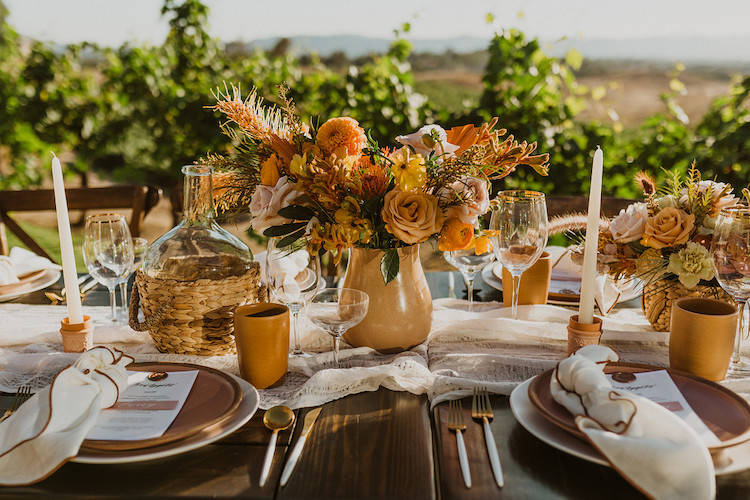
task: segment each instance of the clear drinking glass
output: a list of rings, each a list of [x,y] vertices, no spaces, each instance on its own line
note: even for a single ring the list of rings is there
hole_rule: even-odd
[[[123,277],[119,282],[121,299],[121,320],[124,324],[128,324],[128,305],[127,284],[131,275],[139,268],[140,268],[146,253],[148,246],[148,242],[145,238],[137,237],[132,238],[133,244],[134,261],[131,268]]]
[[[366,315],[369,307],[369,295],[363,291],[347,288],[327,288],[318,292],[310,301],[307,312],[308,316],[313,323],[327,331],[334,338],[334,360],[338,365],[339,359],[340,339],[348,329],[360,323]]]
[[[746,206],[737,206],[722,210],[717,220],[711,248],[715,267],[717,280],[721,286],[737,303],[740,307],[738,330],[736,337],[735,345],[728,372],[732,374],[750,374],[750,365],[742,359],[740,351],[742,338],[748,339],[748,326],[744,320],[744,314],[747,300],[750,296],[750,209]]]
[[[513,277],[512,318],[517,319],[518,302],[520,279],[523,272],[534,264],[541,255],[547,242],[548,226],[546,203],[544,194],[536,191],[516,190],[499,192],[497,199],[500,205],[493,210],[489,229],[499,232],[492,239],[494,253],[497,258]]]
[[[91,276],[110,290],[111,321],[117,322],[115,292],[117,285],[124,276],[129,273],[134,261],[133,244],[129,228],[124,216],[119,214],[97,214],[86,217],[83,246],[83,256],[86,267]]]
[[[280,247],[278,245],[282,237],[269,238],[266,256],[266,276],[269,289],[275,299],[287,306],[292,313],[293,319],[291,327],[294,345],[291,356],[310,356],[301,349],[299,335],[299,312],[314,295],[318,291],[321,273],[319,256],[306,251],[301,241],[288,246]]]
[[[461,250],[443,252],[443,256],[447,262],[458,270],[461,274],[467,287],[469,304],[468,310],[472,313],[473,307],[473,285],[476,274],[495,259],[495,255],[492,250],[477,255],[474,248]]]

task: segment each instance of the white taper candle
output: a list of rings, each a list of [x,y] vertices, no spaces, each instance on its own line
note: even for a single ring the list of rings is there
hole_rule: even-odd
[[[602,179],[603,171],[603,152],[598,146],[594,155],[588,204],[588,213],[584,252],[578,322],[585,324],[593,324],[595,285],[597,274],[597,261]]]
[[[53,153],[52,172],[58,227],[60,242],[61,256],[66,294],[69,323],[74,324],[83,323],[83,317],[81,301],[78,285],[74,251],[62,171],[59,159]]]

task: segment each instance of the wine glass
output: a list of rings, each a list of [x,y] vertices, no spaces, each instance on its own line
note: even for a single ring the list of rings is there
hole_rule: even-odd
[[[327,331],[334,338],[334,361],[338,365],[339,357],[340,339],[348,329],[360,323],[366,315],[369,307],[369,295],[363,291],[347,288],[327,288],[318,292],[310,301],[307,312],[308,316],[313,323]]]
[[[119,283],[120,287],[121,303],[121,313],[124,323],[128,324],[128,311],[127,288],[127,284],[132,273],[140,268],[146,253],[148,246],[148,242],[145,238],[137,237],[132,237],[134,259],[133,264],[129,270],[121,279]]]
[[[318,290],[321,273],[320,261],[318,254],[311,254],[305,249],[303,240],[298,240],[289,246],[279,247],[280,237],[269,238],[266,256],[266,272],[267,284],[273,296],[289,308],[293,315],[292,330],[294,346],[291,356],[310,356],[301,349],[299,335],[299,312]]]
[[[130,273],[134,261],[133,244],[129,228],[124,216],[117,214],[97,214],[86,217],[83,246],[83,257],[87,270],[94,279],[108,288],[110,294],[111,322],[117,322],[115,292],[117,285],[124,276]]]
[[[443,252],[444,259],[461,273],[467,288],[469,304],[468,311],[473,312],[473,285],[476,274],[495,259],[495,255],[492,250],[476,255],[475,248]]]
[[[717,280],[721,286],[740,306],[739,321],[735,344],[729,368],[729,373],[747,375],[750,371],[750,364],[743,360],[740,353],[741,341],[748,338],[748,329],[744,317],[746,303],[750,295],[750,208],[738,205],[721,211],[716,223],[711,247]]]
[[[493,211],[490,223],[490,230],[497,231],[497,235],[493,237],[493,250],[497,258],[513,277],[512,317],[517,320],[520,280],[522,273],[536,262],[541,255],[547,242],[548,226],[546,203],[544,194],[536,191],[520,190],[499,192],[497,199],[500,204]]]

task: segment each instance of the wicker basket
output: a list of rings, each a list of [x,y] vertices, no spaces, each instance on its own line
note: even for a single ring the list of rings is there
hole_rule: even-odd
[[[698,285],[690,290],[677,281],[669,280],[656,280],[644,286],[641,303],[644,314],[656,331],[668,332],[670,328],[670,323],[672,304],[674,300],[684,297],[707,297],[732,302],[731,298],[720,286]]]
[[[235,353],[232,316],[234,309],[240,305],[267,301],[265,287],[260,284],[259,264],[255,262],[245,274],[221,279],[201,279],[190,281],[155,278],[138,269],[130,303],[130,326],[139,332],[148,330],[158,349],[162,352],[181,354],[216,356]],[[144,312],[145,322],[139,322],[137,318],[139,309]]]

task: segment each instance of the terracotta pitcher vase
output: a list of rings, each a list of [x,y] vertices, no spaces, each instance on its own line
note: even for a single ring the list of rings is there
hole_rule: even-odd
[[[356,347],[367,346],[384,353],[391,353],[403,351],[422,343],[427,339],[431,327],[432,299],[420,260],[418,244],[398,249],[399,261],[399,274],[386,286],[381,273],[382,251],[357,248],[352,248],[343,287],[365,291],[369,296],[369,309],[366,317],[361,323],[347,331],[344,337],[347,342]]]

